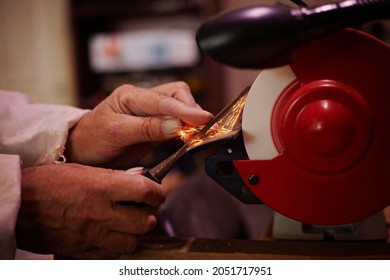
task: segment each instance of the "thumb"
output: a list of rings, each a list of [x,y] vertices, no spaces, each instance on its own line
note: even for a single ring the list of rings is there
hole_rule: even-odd
[[[177,137],[178,133],[181,128],[181,121],[175,117],[167,116],[145,116],[147,117],[132,116],[131,121],[128,119],[123,127],[123,137],[125,137],[125,143],[130,144],[144,142],[151,142],[162,141]]]

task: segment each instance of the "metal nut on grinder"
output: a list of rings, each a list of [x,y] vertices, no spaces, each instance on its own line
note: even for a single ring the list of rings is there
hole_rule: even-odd
[[[253,185],[257,185],[260,181],[260,180],[259,176],[255,175],[250,175],[248,179],[249,184]]]

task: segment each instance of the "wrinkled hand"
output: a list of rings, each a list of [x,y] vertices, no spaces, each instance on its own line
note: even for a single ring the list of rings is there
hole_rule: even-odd
[[[114,258],[123,253],[128,253],[134,250],[141,240],[142,235],[152,230],[156,224],[156,208],[165,200],[161,186],[146,178],[138,172],[110,170],[73,164],[62,164],[58,165],[47,165],[22,169],[22,201],[17,223],[16,232],[18,248],[28,250],[36,253],[53,254],[76,258],[100,259],[105,258]],[[142,208],[123,203],[125,202],[142,202],[152,206]]]
[[[151,147],[147,143],[163,141],[176,137],[181,125],[181,121],[197,126],[205,124],[213,118],[211,114],[199,108],[192,97],[189,87],[183,82],[175,82],[148,89],[143,89],[129,85],[125,85],[118,88],[93,110],[85,115],[74,128],[69,136],[66,151],[66,156],[69,161],[90,165],[120,168],[127,168],[135,164],[144,157]]]

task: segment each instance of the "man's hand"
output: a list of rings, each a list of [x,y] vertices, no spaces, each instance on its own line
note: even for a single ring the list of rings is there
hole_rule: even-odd
[[[73,164],[57,164],[26,168],[22,170],[22,201],[17,223],[16,233],[18,248],[24,249],[37,253],[60,255],[75,258],[90,258],[94,259],[107,258],[116,258],[119,254],[132,252],[136,248],[144,234],[152,230],[156,224],[156,209],[165,199],[161,186],[143,176],[139,172],[123,171],[117,171]],[[150,206],[142,207],[132,206],[129,202],[143,203]]]
[[[181,121],[197,126],[205,124],[213,118],[211,114],[199,108],[192,96],[189,88],[184,82],[176,82],[163,85],[150,89],[144,89],[128,85],[121,86],[93,110],[85,115],[75,127],[68,138],[66,156],[69,161],[78,163],[98,166],[128,168],[143,158],[150,149],[150,142],[160,142],[175,137],[181,127]]]

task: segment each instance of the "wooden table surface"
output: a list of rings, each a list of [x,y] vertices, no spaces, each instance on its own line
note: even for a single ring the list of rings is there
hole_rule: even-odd
[[[169,260],[222,259],[274,259],[279,260],[298,259],[359,259],[390,260],[390,206],[384,210],[384,215],[387,223],[388,235],[388,239],[379,241],[353,241],[345,242],[337,241],[333,242],[317,241],[291,241],[269,240],[232,240],[212,239],[190,238],[176,238],[152,236],[146,237],[143,243],[137,251],[131,254],[122,255],[120,259],[165,259]]]
[[[138,251],[132,254],[124,255],[120,259],[166,259],[170,260],[219,259],[274,259],[278,260],[299,259],[380,259],[390,260],[390,244],[385,241],[369,242],[334,242],[312,241],[305,241],[239,240],[204,239],[184,238],[148,237]]]

